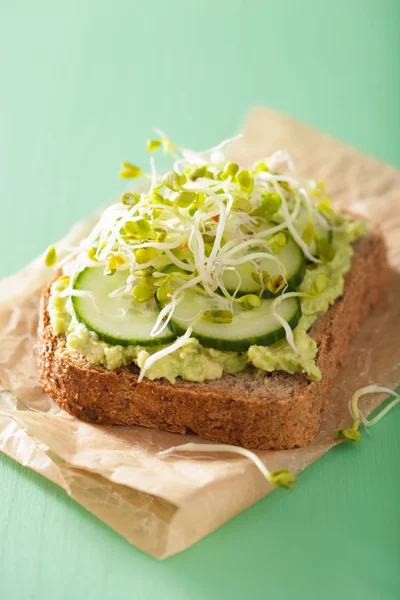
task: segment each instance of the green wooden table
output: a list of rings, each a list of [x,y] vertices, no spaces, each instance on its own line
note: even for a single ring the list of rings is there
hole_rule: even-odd
[[[121,158],[145,163],[144,141],[154,125],[164,128],[179,142],[199,148],[211,145],[235,131],[247,110],[254,104],[266,104],[304,120],[400,167],[400,38],[398,34],[400,6],[397,0],[287,1],[191,0],[103,2],[76,0],[44,6],[42,2],[0,2],[0,275],[9,275],[59,237],[77,220],[115,197],[123,189],[117,175]],[[286,599],[381,598],[386,600],[400,597],[400,541],[399,508],[400,410],[393,411],[360,446],[342,445],[301,475],[296,490],[276,492],[182,554],[160,563],[141,553],[39,476],[0,455],[0,598],[8,600],[133,598],[137,600]]]

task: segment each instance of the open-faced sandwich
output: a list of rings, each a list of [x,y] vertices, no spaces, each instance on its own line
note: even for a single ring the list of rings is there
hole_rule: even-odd
[[[108,425],[138,425],[182,433],[195,433],[206,439],[258,449],[284,449],[306,445],[316,434],[332,383],[351,338],[372,306],[378,302],[389,274],[382,236],[365,223],[333,209],[321,181],[306,180],[297,173],[288,153],[280,151],[246,169],[225,159],[222,145],[200,154],[174,145],[165,137],[147,142],[150,151],[162,146],[175,158],[173,170],[159,176],[151,159],[151,175],[126,162],[121,176],[149,178],[146,193],[125,192],[119,201],[105,210],[91,233],[68,259],[58,264],[56,276],[43,292],[37,350],[41,378],[45,389],[60,406],[81,419]],[[56,263],[56,250],[52,247],[45,258],[50,266]]]

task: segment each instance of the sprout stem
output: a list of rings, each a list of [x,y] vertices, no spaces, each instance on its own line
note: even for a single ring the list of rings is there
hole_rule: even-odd
[[[237,446],[220,444],[208,444],[188,443],[181,445],[172,447],[166,450],[158,452],[157,456],[164,458],[174,456],[179,457],[180,452],[231,453],[241,455],[251,460],[255,465],[267,481],[274,485],[291,489],[296,484],[296,477],[287,469],[281,469],[270,471],[259,457],[253,452],[245,448]]]
[[[391,410],[398,404],[400,403],[400,394],[394,391],[389,388],[380,386],[375,384],[370,385],[359,389],[354,393],[350,402],[350,412],[354,419],[351,429],[340,429],[335,432],[334,439],[348,439],[354,442],[359,442],[361,438],[360,437],[359,426],[362,422],[367,431],[371,427],[377,423]],[[387,393],[395,397],[391,402],[378,413],[374,418],[370,419],[364,418],[361,413],[358,406],[359,399],[363,396],[372,393]]]

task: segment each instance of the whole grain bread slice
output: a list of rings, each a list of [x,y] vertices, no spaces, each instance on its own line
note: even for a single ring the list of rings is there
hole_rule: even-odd
[[[370,310],[379,300],[388,279],[389,272],[384,241],[379,232],[372,232],[357,242],[351,268],[345,279],[344,293],[314,325],[310,333],[318,345],[317,363],[323,375],[321,382],[311,382],[302,374],[291,375],[281,371],[266,374],[252,367],[236,375],[225,374],[218,380],[195,384],[178,378],[174,385],[165,380],[144,380],[138,384],[138,368],[133,365],[112,371],[91,364],[80,354],[67,348],[65,337],[53,335],[47,310],[50,288],[49,283],[42,295],[38,333],[37,354],[40,375],[45,390],[61,407],[81,419],[104,425],[137,425],[182,433],[195,433],[205,439],[257,449],[287,449],[304,446],[313,439],[319,428],[322,410],[327,401],[330,388],[351,339]]]

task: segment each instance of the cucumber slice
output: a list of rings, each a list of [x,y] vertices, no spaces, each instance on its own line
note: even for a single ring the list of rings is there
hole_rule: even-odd
[[[78,320],[98,335],[99,339],[110,344],[125,346],[132,345],[155,346],[167,344],[173,341],[176,337],[172,331],[167,328],[159,335],[151,338],[150,333],[160,312],[154,300],[142,304],[135,301],[130,294],[109,298],[110,293],[126,285],[128,271],[118,271],[110,276],[104,275],[103,267],[91,267],[85,269],[77,276],[74,286],[74,290],[83,290],[91,292],[94,296],[72,296],[72,302]]]
[[[300,284],[304,276],[306,264],[305,258],[301,249],[291,238],[286,245],[281,250],[277,258],[281,261],[285,268],[289,286],[294,289]],[[230,294],[234,293],[239,281],[238,275],[240,275],[241,283],[237,296],[253,293],[258,294],[261,289],[260,283],[255,282],[251,274],[255,269],[248,263],[236,266],[235,271],[225,271],[223,277],[223,282],[227,290]],[[256,261],[261,269],[267,271],[272,277],[280,274],[279,266],[268,258],[263,259]],[[263,295],[264,298],[270,298],[277,296],[265,288]]]
[[[313,219],[314,223],[314,230],[316,235],[322,239],[326,239],[330,244],[332,241],[332,230],[326,228],[319,222]],[[297,218],[294,222],[295,227],[301,236],[302,235],[308,221],[308,212],[304,209],[299,212],[299,214]],[[309,246],[311,253],[314,253],[316,249],[315,242],[313,240]]]
[[[332,230],[326,228],[319,222],[314,219],[314,229],[317,236],[322,239],[326,239],[331,244],[333,239],[333,234]],[[308,221],[308,213],[306,209],[302,208],[299,212],[298,216],[294,221],[294,225],[301,237]],[[283,218],[282,214],[279,211],[273,218],[273,223],[278,224],[282,222]],[[309,246],[310,251],[313,255],[316,250],[315,241],[313,240]]]
[[[160,269],[160,272],[168,274],[173,273],[177,273],[188,274],[188,271],[186,271],[183,269],[179,267],[174,264],[170,264]]]
[[[262,306],[249,311],[245,311],[235,304],[233,320],[230,324],[198,321],[193,330],[192,336],[198,339],[203,346],[228,351],[245,351],[252,345],[270,345],[285,337],[285,330],[273,315],[272,306],[272,299],[262,301]],[[178,335],[182,335],[201,310],[212,310],[224,308],[222,301],[202,294],[191,289],[187,289],[183,293],[182,299],[176,307],[169,326]],[[297,324],[302,314],[298,298],[283,299],[277,310],[278,314],[282,316],[293,329]]]

